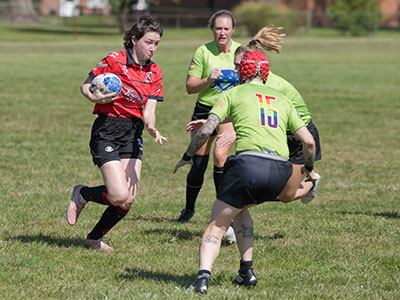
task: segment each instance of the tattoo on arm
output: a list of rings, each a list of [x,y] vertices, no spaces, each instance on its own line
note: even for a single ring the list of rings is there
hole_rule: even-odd
[[[245,238],[253,238],[254,236],[253,230],[253,226],[243,225],[242,223],[241,228],[242,229],[239,229],[237,233],[242,235]]]
[[[195,154],[207,140],[208,140],[212,133],[215,129],[220,123],[220,121],[219,117],[213,114],[210,114],[206,122],[195,135],[192,140],[186,151],[187,155],[191,156],[191,157],[195,155]]]
[[[204,238],[204,243],[209,243],[215,245],[217,244],[219,239],[218,238],[217,236],[211,235],[206,235]]]

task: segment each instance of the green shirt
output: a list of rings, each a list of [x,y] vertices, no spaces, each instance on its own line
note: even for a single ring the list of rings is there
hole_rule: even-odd
[[[232,89],[220,94],[210,113],[217,115],[221,121],[231,115],[234,128],[237,136],[236,145],[236,153],[248,150],[254,150],[262,152],[266,149],[272,151],[277,155],[288,158],[289,154],[287,143],[286,131],[289,130],[293,133],[301,127],[305,125],[292,104],[289,99],[280,92],[274,89],[265,86],[262,82],[252,81],[252,82],[240,85]]]
[[[279,91],[289,99],[292,103],[306,125],[308,125],[312,117],[310,112],[307,107],[307,106],[299,92],[287,81],[281,77],[269,71],[269,74],[267,80],[266,85]]]
[[[232,41],[229,53],[220,53],[214,40],[213,41],[199,47],[195,52],[193,57],[187,74],[201,79],[206,78],[210,75],[211,70],[215,68],[222,69],[234,69],[234,56],[235,50],[241,45],[233,40]],[[198,95],[197,100],[200,103],[204,105],[213,106],[218,96],[221,92],[218,86],[211,85],[202,90]]]

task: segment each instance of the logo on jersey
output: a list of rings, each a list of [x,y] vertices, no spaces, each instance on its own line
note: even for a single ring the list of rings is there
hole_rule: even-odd
[[[109,153],[114,151],[113,147],[111,146],[107,146],[104,150]]]
[[[189,69],[193,69],[195,65],[194,61],[193,60],[190,62]]]
[[[223,108],[224,107],[224,103],[223,100],[218,99],[214,105],[216,107]]]
[[[128,101],[134,103],[138,103],[142,104],[146,102],[146,98],[141,97],[139,92],[136,90],[131,88],[127,88],[127,90],[124,94],[125,98],[127,98]]]
[[[100,62],[92,69],[95,70],[99,68],[104,68],[108,66],[108,64],[105,64],[101,62]]]
[[[110,53],[109,56],[110,57],[116,58],[117,55],[118,57],[119,53],[117,52],[112,52],[114,53]]]
[[[149,71],[148,73],[146,73],[145,81],[149,83],[152,83],[152,79],[151,74]]]

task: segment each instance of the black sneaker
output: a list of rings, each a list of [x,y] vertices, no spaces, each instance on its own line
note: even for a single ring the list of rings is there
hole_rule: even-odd
[[[189,221],[193,216],[194,214],[194,210],[189,210],[185,208],[185,209],[182,210],[180,215],[177,219],[176,221],[181,223]]]
[[[241,272],[243,271],[239,270],[239,275],[238,273],[237,277],[231,282],[236,285],[251,286],[255,286],[257,283],[258,282],[253,270],[254,269],[249,269],[243,273]]]
[[[208,288],[208,281],[209,277],[205,276],[203,276],[199,278],[199,276],[197,279],[192,285],[193,288],[196,293],[207,294]]]

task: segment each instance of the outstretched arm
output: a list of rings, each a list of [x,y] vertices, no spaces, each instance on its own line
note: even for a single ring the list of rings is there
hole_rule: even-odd
[[[173,173],[176,173],[177,169],[181,167],[186,164],[192,164],[191,159],[195,154],[201,147],[209,138],[214,130],[219,125],[221,121],[220,121],[219,117],[214,114],[210,114],[208,118],[206,123],[197,131],[187,149],[182,158],[178,162],[175,167]]]
[[[163,137],[160,133],[155,127],[156,117],[156,113],[155,115],[156,109],[157,101],[152,99],[148,100],[144,108],[143,115],[143,120],[146,127],[150,135],[155,138],[155,142],[159,142],[161,144],[164,142],[168,141],[168,137]]]

